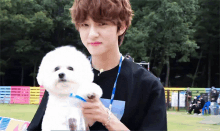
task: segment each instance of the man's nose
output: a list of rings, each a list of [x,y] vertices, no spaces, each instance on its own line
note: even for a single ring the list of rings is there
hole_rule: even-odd
[[[98,28],[94,26],[91,26],[89,32],[89,37],[91,38],[95,38],[99,36]]]

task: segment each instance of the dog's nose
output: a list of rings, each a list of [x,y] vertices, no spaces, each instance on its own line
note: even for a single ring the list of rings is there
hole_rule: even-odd
[[[65,74],[64,73],[60,73],[59,76],[59,78],[63,78]]]

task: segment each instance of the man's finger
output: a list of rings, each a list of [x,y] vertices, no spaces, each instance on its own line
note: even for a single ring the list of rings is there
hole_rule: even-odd
[[[83,109],[82,111],[84,115],[87,114],[97,114],[98,110],[97,112],[97,109],[96,109],[90,108],[92,109]]]
[[[88,101],[84,103],[81,103],[81,106],[84,108],[97,108],[98,106],[98,104],[91,102]]]

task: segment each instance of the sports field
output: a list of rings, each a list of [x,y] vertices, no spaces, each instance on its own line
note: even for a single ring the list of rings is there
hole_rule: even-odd
[[[182,111],[181,112],[173,111],[169,111],[167,112],[168,126],[168,131],[220,131],[220,125],[216,124],[215,121],[219,121],[220,124],[220,116],[201,116],[189,115]],[[26,121],[31,121],[38,107],[38,105],[23,105],[9,104],[11,105],[5,104],[0,104],[0,116],[7,117],[9,117]]]

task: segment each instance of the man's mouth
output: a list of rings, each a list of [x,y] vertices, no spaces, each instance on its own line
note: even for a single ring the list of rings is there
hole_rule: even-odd
[[[101,44],[101,42],[94,42],[90,43],[92,46],[97,46]]]

